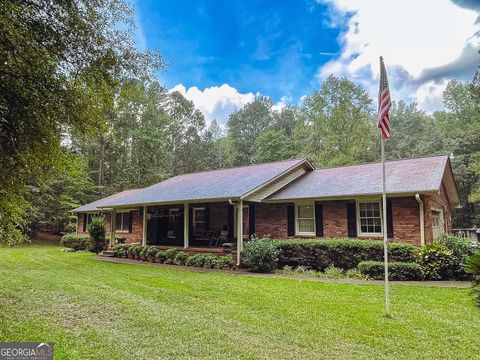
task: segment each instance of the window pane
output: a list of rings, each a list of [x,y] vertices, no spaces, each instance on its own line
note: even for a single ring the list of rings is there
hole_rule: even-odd
[[[303,206],[298,206],[298,218],[312,218],[314,217],[313,212],[313,206],[307,205],[301,205]]]
[[[203,209],[196,209],[195,212],[195,221],[200,222],[205,221],[205,210]]]
[[[116,216],[116,230],[120,230],[121,232],[122,228],[122,219],[123,213],[117,213]]]
[[[313,219],[299,219],[298,222],[298,232],[301,233],[313,233],[314,231],[314,223]]]
[[[360,203],[359,205],[360,231],[363,233],[382,233],[381,224],[380,205],[376,201],[371,203]]]
[[[122,225],[123,223],[122,231],[129,231],[130,219],[130,214],[128,213],[123,213],[123,218]]]

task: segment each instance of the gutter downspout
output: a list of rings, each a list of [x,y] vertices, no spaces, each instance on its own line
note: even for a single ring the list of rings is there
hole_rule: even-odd
[[[420,213],[420,231],[421,241],[421,245],[424,245],[425,243],[425,233],[424,214],[424,204],[419,194],[415,194],[415,198],[419,205]]]

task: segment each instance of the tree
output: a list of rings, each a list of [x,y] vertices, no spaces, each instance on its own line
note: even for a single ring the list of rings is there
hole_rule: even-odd
[[[266,130],[259,135],[256,141],[256,162],[265,162],[276,161],[285,159],[289,159],[296,156],[296,150],[292,139],[288,137],[284,131],[280,130]]]
[[[121,80],[127,78],[148,79],[162,64],[160,54],[136,51],[129,29],[123,30],[133,24],[131,9],[122,0],[30,1],[4,0],[0,5],[0,76],[0,154],[0,167],[5,170],[0,179],[0,243],[11,244],[26,239],[23,235],[26,229],[25,213],[29,206],[26,196],[28,185],[40,186],[62,171],[61,157],[63,134],[73,131],[77,134],[92,135],[104,128],[105,114],[112,106]]]
[[[444,93],[444,103],[446,111],[434,114],[444,139],[448,152],[453,155],[452,164],[459,193],[462,207],[454,212],[453,221],[454,226],[461,227],[468,227],[480,223],[480,207],[477,203],[477,190],[480,183],[480,141],[480,108],[475,93],[478,83],[466,84],[453,80],[448,84]]]
[[[427,115],[423,110],[419,110],[416,103],[407,104],[401,100],[399,103],[394,103],[390,112],[392,136],[388,140],[385,145],[385,150],[386,156],[390,159],[397,159],[410,157],[423,156],[445,153],[443,137],[436,125],[435,120],[432,116]]]
[[[308,157],[321,166],[328,166],[341,165],[373,160],[377,158],[376,143],[372,102],[365,90],[345,78],[338,78],[331,75],[324,81],[319,89],[305,99],[300,109],[300,119],[295,130],[295,137],[300,147],[301,154]]]
[[[75,155],[67,154],[65,157],[65,171],[42,187],[38,187],[30,186],[27,199],[30,204],[30,208],[28,220],[32,231],[40,227],[48,227],[53,228],[58,233],[64,231],[69,221],[69,211],[85,203],[93,201],[97,196],[96,188],[88,175],[87,165],[85,161],[82,157]]]
[[[251,164],[256,161],[256,141],[259,134],[269,128],[273,121],[273,116],[272,109],[273,103],[271,98],[261,96],[256,98],[253,102],[247,104],[242,108],[236,111],[229,116],[227,123],[229,142],[231,149],[231,164],[237,166]]]

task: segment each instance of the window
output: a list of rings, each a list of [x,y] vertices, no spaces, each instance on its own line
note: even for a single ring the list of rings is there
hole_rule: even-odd
[[[201,231],[205,230],[205,220],[206,216],[205,212],[205,208],[193,208],[193,220],[192,218],[193,226],[195,231]]]
[[[314,207],[312,203],[307,205],[296,205],[296,231],[297,235],[315,235],[315,224]]]
[[[444,228],[443,211],[442,209],[432,209],[432,224],[433,236],[433,240],[437,240],[440,236],[441,237],[444,232]]]
[[[117,213],[116,216],[116,231],[121,231],[128,232],[130,227],[130,213],[128,212],[123,212],[121,213]]]
[[[382,222],[380,206],[380,202],[364,202],[358,204],[358,214],[360,233],[363,234],[382,234]]]
[[[173,208],[169,209],[169,230],[176,230],[177,227],[180,222],[180,220],[179,218],[181,214],[180,213],[180,209],[176,208]]]

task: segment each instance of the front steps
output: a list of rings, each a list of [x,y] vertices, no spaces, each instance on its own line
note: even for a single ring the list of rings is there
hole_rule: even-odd
[[[102,251],[99,255],[99,256],[108,257],[114,257],[115,255],[115,251],[113,250],[106,250]]]

